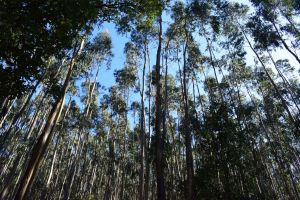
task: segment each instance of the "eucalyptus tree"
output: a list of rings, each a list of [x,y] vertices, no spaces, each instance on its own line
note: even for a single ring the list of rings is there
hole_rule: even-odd
[[[1,48],[6,49],[0,54],[1,62],[1,101],[23,95],[31,86],[34,81],[42,77],[42,73],[46,66],[46,61],[53,56],[61,56],[65,55],[65,49],[69,49],[73,48],[73,40],[79,36],[83,32],[89,32],[97,21],[101,23],[112,20],[119,22],[122,14],[122,19],[133,19],[138,15],[149,15],[150,22],[155,12],[155,7],[150,6],[157,1],[141,2],[133,0],[111,1],[89,1],[83,2],[79,1],[71,5],[67,2],[61,2],[57,1],[49,2],[33,2],[21,1],[15,2],[4,0],[1,5],[1,17],[2,21],[1,26],[2,31],[1,36]],[[17,13],[13,17],[9,14],[13,12]]]
[[[146,80],[147,70],[147,65],[150,71],[149,45],[153,39],[155,35],[155,28],[153,24],[149,24],[148,22],[138,18],[135,27],[131,32],[131,40],[139,51],[140,52],[138,57],[133,58],[137,60],[140,59],[141,61],[139,65],[141,69],[141,78],[138,84],[139,92],[141,97],[140,116],[140,157],[139,192],[140,196],[139,199],[148,199],[148,181],[145,175],[145,165],[147,169],[146,171],[149,171],[149,165],[150,165],[148,157],[149,157],[148,153],[148,146],[149,142],[148,138],[150,137],[150,128],[148,128],[148,135],[147,132],[146,125],[145,102]],[[151,105],[150,97],[147,102]],[[149,112],[148,119],[149,120],[151,115]],[[150,87],[151,85],[150,81],[149,83]],[[149,97],[152,95],[149,93]],[[152,106],[148,106],[149,108]]]
[[[264,44],[268,46],[271,44],[279,46],[280,42],[286,50],[300,63],[300,59],[295,51],[293,51],[293,48],[297,48],[297,44],[299,39],[299,30],[293,22],[293,16],[289,15],[282,10],[288,10],[288,12],[292,13],[296,11],[294,7],[296,5],[292,1],[288,2],[276,2],[265,0],[267,1],[256,1],[252,1],[252,2],[256,9],[256,14],[253,18],[253,25],[257,24],[252,28],[260,30],[258,31],[253,30],[253,35],[257,41],[263,41],[262,37],[266,36],[267,40]],[[284,38],[284,33],[288,33],[290,41],[292,35],[296,40],[296,42],[290,42],[294,46],[290,46]],[[279,23],[284,21],[279,19],[281,13],[286,19],[288,24],[283,26]],[[267,43],[272,42],[269,44]]]
[[[156,167],[157,189],[157,199],[162,200],[166,199],[165,189],[164,166],[164,156],[163,149],[164,143],[161,128],[162,123],[161,118],[162,111],[161,108],[162,103],[161,90],[161,63],[162,45],[163,37],[162,16],[165,2],[163,2],[162,1],[158,3],[157,8],[158,9],[157,13],[158,33],[157,32],[158,41],[156,54],[155,71],[155,78],[154,82],[156,87],[155,102],[155,127],[154,125],[155,133],[155,157]]]
[[[60,116],[63,106],[66,93],[69,87],[70,82],[74,66],[75,66],[76,60],[80,54],[84,46],[85,38],[81,38],[80,42],[75,42],[74,49],[72,53],[72,56],[69,62],[69,66],[66,77],[63,84],[60,92],[57,96],[49,115],[42,133],[40,135],[38,141],[35,145],[32,150],[32,156],[30,160],[22,180],[21,180],[19,188],[16,194],[16,198],[22,199],[27,194],[28,190],[32,184],[35,175],[38,169],[43,157],[43,155],[52,138],[53,130]],[[100,48],[104,47],[107,49],[99,49],[103,52],[103,56],[107,56],[107,51],[109,54],[111,48],[110,43],[112,42],[108,36],[99,39],[103,41],[103,46],[96,46]]]
[[[138,77],[137,76],[139,61],[140,52],[139,51],[135,46],[134,44],[129,42],[125,44],[124,52],[126,56],[125,65],[123,69],[115,71],[115,76],[122,98],[124,102],[124,111],[120,113],[120,114],[124,120],[124,130],[123,139],[121,139],[121,141],[123,140],[121,158],[121,164],[120,168],[124,170],[125,166],[127,165],[126,162],[127,151],[126,144],[126,139],[128,136],[128,115],[129,99],[131,90],[135,88]],[[125,188],[125,172],[123,172],[120,181],[121,185],[120,192],[120,199],[124,198],[123,196]],[[123,128],[120,127],[120,130],[123,130]]]
[[[189,13],[187,8],[181,3],[177,2],[173,8],[173,16],[175,26],[173,27],[176,31],[174,35],[176,34],[178,38],[179,42],[178,48],[182,48],[182,55],[176,59],[182,58],[182,71],[179,66],[179,71],[180,75],[183,100],[184,113],[183,128],[185,134],[186,156],[186,168],[187,172],[186,189],[186,199],[194,199],[195,197],[193,189],[194,188],[193,184],[194,168],[192,150],[192,140],[190,124],[190,110],[189,105],[188,82],[189,77],[188,72],[191,69],[188,69],[188,52],[189,46],[193,39],[191,32]]]
[[[263,84],[263,88],[260,87],[256,88],[258,93],[263,92],[262,97],[264,101],[264,106],[268,109],[264,112],[269,113],[281,113],[281,111],[273,111],[267,110],[271,108],[270,107],[268,108],[269,104],[266,104],[266,98],[270,98],[265,96],[267,93],[271,94],[275,91],[271,92],[268,92],[264,93],[264,90],[270,90],[270,86],[274,86],[273,87],[276,92],[274,96],[272,102],[273,102],[273,104],[277,97],[278,99],[278,94],[281,95],[282,90],[280,89],[282,85],[282,83],[275,83],[273,74],[271,69],[267,69],[265,59],[264,59],[259,55],[257,49],[255,52],[255,50],[251,44],[249,37],[247,37],[240,24],[239,23],[241,22],[236,22],[237,27],[233,29],[237,29],[237,32],[235,32],[235,36],[237,34],[241,36],[237,37],[230,37],[233,38],[241,38],[238,40],[246,42],[259,60],[260,64],[264,65],[263,66],[264,72],[260,71],[256,74],[252,72],[251,78],[257,81],[258,82],[254,84],[262,84],[262,80],[260,77],[264,74],[268,75],[267,76],[267,80],[269,80],[269,83],[265,82]],[[267,123],[267,128],[263,127],[265,132],[266,137],[270,140],[270,137],[275,140],[282,144],[283,140],[282,140],[280,131],[277,132],[278,128],[278,127],[273,129],[273,131],[277,133],[275,134],[270,136],[271,133],[269,132],[268,128],[269,125],[274,126],[281,124],[281,120],[277,121],[276,120],[280,117],[275,115],[272,117],[268,117],[268,119],[273,120],[275,121]],[[286,100],[281,97],[280,96],[280,101],[279,101],[283,107],[288,113],[288,115],[292,121],[292,124],[297,128],[297,123],[293,123],[293,116],[290,114],[288,109]],[[297,188],[294,189],[294,194],[292,194],[293,192],[288,191],[288,184],[286,184],[287,194],[291,196],[297,196]],[[275,163],[280,163],[276,157],[278,158],[278,154],[276,151],[272,150],[273,146],[270,150],[273,155],[271,155],[275,157]],[[234,9],[227,13],[229,14],[230,12],[230,16],[235,16]],[[294,135],[293,131],[298,132],[294,130],[289,128],[285,131],[288,133],[291,129],[292,131],[292,135]],[[228,8],[233,8],[237,9],[241,7],[238,5],[236,5]],[[285,123],[286,125],[290,123],[288,119]],[[240,13],[236,16],[244,16],[242,15],[244,14]],[[259,116],[260,120],[264,118],[263,116]],[[288,156],[288,154],[284,155],[281,156],[283,157]],[[283,167],[279,165],[279,170]],[[255,33],[260,35],[260,32]],[[286,81],[281,77],[284,82]],[[248,90],[248,86],[246,85],[247,90]],[[259,46],[262,43],[258,43]],[[284,176],[280,177],[284,179]],[[239,32],[239,28],[240,30],[242,32]],[[231,26],[233,28],[234,26],[235,25]],[[231,21],[235,21],[234,19]],[[276,189],[275,191],[275,195],[276,193]],[[230,24],[230,21],[229,23],[226,24]],[[266,87],[264,86],[269,85]],[[263,80],[266,81],[266,79]],[[261,115],[261,113],[258,114]],[[261,123],[263,123],[262,120]],[[239,44],[241,43],[240,41]]]
[[[8,13],[0,11],[3,21],[0,26],[8,29],[0,34],[0,39],[10,39],[0,44],[6,47],[0,55],[2,74],[11,75],[9,79],[0,81],[4,93],[0,92],[1,105],[0,120],[0,178],[1,199],[23,199],[29,196],[35,199],[237,199],[300,199],[299,188],[300,164],[299,141],[299,98],[300,94],[297,68],[290,59],[298,59],[299,35],[299,11],[298,0],[274,1],[268,0],[260,1],[252,0],[254,13],[245,5],[224,0],[196,1],[142,1],[125,0],[121,1],[77,2],[66,9],[66,1],[60,8],[56,3],[6,2],[1,6],[8,11],[14,7],[19,11],[10,21]],[[105,75],[103,67],[109,68],[114,58],[112,52],[114,40],[106,31],[96,35],[91,32],[96,23],[100,25],[107,21],[115,23],[118,33],[130,33],[124,49],[124,63],[114,69],[114,83],[105,88],[101,78]],[[276,58],[274,51],[289,51],[292,58]],[[19,27],[22,15],[26,23]],[[30,24],[33,18],[37,19],[38,24]],[[15,35],[8,35],[15,29]],[[81,20],[73,20],[80,15]]]

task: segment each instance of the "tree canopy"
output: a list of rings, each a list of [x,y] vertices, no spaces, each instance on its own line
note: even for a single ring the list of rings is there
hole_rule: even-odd
[[[188,1],[154,0],[145,1],[131,0],[74,0],[70,1],[0,0],[0,189],[1,199],[125,199],[146,200],[150,199],[223,200],[300,199],[300,148],[300,67],[300,2],[296,0],[252,0],[240,2],[229,0],[192,0]],[[126,40],[122,47],[120,37]],[[107,30],[106,25],[116,28]],[[107,84],[108,77],[113,84]]]

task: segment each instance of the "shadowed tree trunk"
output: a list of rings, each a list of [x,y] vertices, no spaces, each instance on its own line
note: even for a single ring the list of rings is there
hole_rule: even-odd
[[[156,157],[156,162],[157,184],[157,194],[158,200],[166,200],[165,191],[164,167],[164,160],[163,145],[164,141],[162,141],[161,124],[161,102],[162,104],[161,95],[161,76],[160,72],[161,68],[161,61],[162,37],[162,18],[160,15],[158,19],[159,21],[159,25],[158,44],[156,56],[155,75],[156,92],[155,105],[155,135]]]

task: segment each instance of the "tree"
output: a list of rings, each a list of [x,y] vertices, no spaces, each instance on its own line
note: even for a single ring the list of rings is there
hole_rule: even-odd
[[[299,42],[298,0],[274,1],[266,0],[260,1],[252,0],[252,6],[225,0],[193,1],[125,1],[87,1],[61,2],[61,8],[54,2],[4,2],[5,11],[0,13],[4,18],[0,26],[6,28],[0,35],[2,46],[6,46],[0,54],[3,74],[13,75],[7,79],[0,79],[3,84],[0,109],[0,183],[1,199],[23,199],[29,197],[35,199],[185,199],[299,199],[300,154],[299,149],[300,88],[297,62]],[[16,6],[16,15],[10,17],[9,11],[11,4]],[[116,33],[123,34],[122,43],[115,37]],[[118,48],[124,48],[123,54],[119,55]],[[115,25],[116,32],[114,33],[111,25]],[[51,27],[50,18],[55,26]],[[32,24],[34,18],[38,23]],[[79,15],[83,17],[75,21]]]

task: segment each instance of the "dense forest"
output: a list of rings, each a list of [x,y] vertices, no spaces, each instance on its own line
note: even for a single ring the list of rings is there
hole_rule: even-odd
[[[146,0],[0,0],[0,199],[99,200],[155,200],[219,200],[300,200],[300,0]],[[113,27],[120,37],[112,37],[106,27],[107,23]],[[121,66],[113,66],[114,59],[122,57]],[[106,87],[104,81],[109,74],[113,83]],[[122,55],[115,55],[114,48],[122,48]],[[120,44],[120,38],[126,38],[125,46]]]

